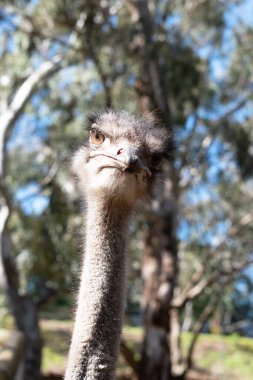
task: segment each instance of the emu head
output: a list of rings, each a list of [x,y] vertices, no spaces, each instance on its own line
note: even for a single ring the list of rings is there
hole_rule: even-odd
[[[100,114],[96,114],[90,117],[89,131],[90,131],[89,141],[78,149],[73,158],[73,171],[79,178],[82,192],[84,193],[85,197],[106,200],[110,202],[116,200],[125,204],[132,205],[139,199],[152,194],[155,186],[159,179],[162,168],[163,161],[169,154],[171,150],[171,139],[168,132],[164,127],[160,126],[153,120],[134,116],[122,111],[109,110]]]

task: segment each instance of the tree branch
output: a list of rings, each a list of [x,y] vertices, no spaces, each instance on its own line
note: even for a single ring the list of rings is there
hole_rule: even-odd
[[[197,114],[195,114],[194,123],[191,131],[190,136],[188,136],[184,146],[184,151],[182,155],[182,159],[181,164],[178,170],[179,174],[180,173],[182,169],[186,166],[187,161],[187,157],[190,146],[194,136],[195,136],[196,129],[198,125],[198,121],[199,119]]]
[[[186,371],[193,366],[192,365],[193,354],[196,344],[199,335],[204,325],[212,315],[216,309],[217,306],[220,300],[220,293],[216,292],[212,297],[211,301],[209,302],[194,324],[193,332],[193,336],[188,352],[186,362]]]
[[[4,281],[2,285],[5,289],[10,301],[11,306],[17,327],[24,332],[26,340],[25,365],[25,378],[30,379],[39,377],[40,366],[41,362],[41,352],[42,342],[39,329],[37,314],[37,307],[29,296],[20,295],[18,291],[18,273],[16,264],[11,254],[11,246],[10,237],[6,228],[10,216],[11,204],[5,184],[6,148],[6,143],[15,122],[34,92],[38,85],[45,81],[63,66],[60,56],[56,56],[50,61],[45,62],[27,78],[16,92],[7,108],[0,117],[0,212],[0,273]]]
[[[13,124],[19,115],[27,101],[28,101],[36,87],[40,82],[49,78],[53,74],[57,71],[61,69],[61,57],[57,55],[50,61],[45,62],[26,79],[17,91],[10,104],[8,108],[0,117],[1,133],[6,133],[7,128],[12,124]]]
[[[66,160],[67,156],[64,156],[52,164],[52,165],[49,169],[47,174],[43,179],[39,181],[40,186],[43,188],[44,188],[54,181],[54,180],[62,165],[65,160]]]
[[[205,118],[201,118],[200,121],[207,125],[212,126],[216,125],[215,126],[219,125],[219,127],[222,126],[223,123],[228,120],[230,116],[231,116],[236,112],[238,111],[248,102],[250,93],[246,94],[245,94],[243,98],[235,105],[232,107],[227,111],[221,115],[221,116],[214,120],[207,119]]]
[[[245,320],[241,320],[224,327],[223,332],[227,333],[229,334],[234,332],[241,328],[251,326],[253,326],[253,321],[250,319],[243,319]]]
[[[253,213],[248,213],[242,217],[237,225],[232,226],[229,232],[230,237],[231,236],[234,236],[238,234],[239,233],[241,229],[250,224],[253,222]]]
[[[71,43],[65,40],[44,31],[35,26],[31,17],[20,12],[19,13],[15,8],[15,12],[10,10],[8,14],[9,17],[7,17],[6,12],[0,11],[0,20],[4,19],[4,21],[8,23],[15,31],[17,30],[25,34],[30,36],[30,38],[36,37],[40,39],[48,39],[58,43],[62,46],[80,53],[83,51],[83,48],[77,48]],[[11,17],[15,17],[17,14],[20,22],[16,23]]]
[[[104,89],[105,97],[105,106],[107,107],[111,107],[112,105],[112,101],[110,88],[108,84],[108,81],[107,76],[103,71],[101,63],[91,42],[89,38],[87,38],[87,43],[89,51],[89,54],[95,65]]]
[[[197,319],[193,328],[193,335],[191,343],[188,352],[186,362],[186,367],[185,371],[186,373],[188,369],[192,367],[192,362],[194,350],[200,333],[203,328],[204,325],[210,318],[215,311],[220,301],[220,291],[218,290],[212,294],[211,299],[200,315],[198,319]],[[234,273],[233,273],[228,276],[228,277],[225,282],[222,283],[223,289],[229,284],[230,284],[234,277]]]
[[[10,128],[12,128],[15,122],[23,109],[25,105],[32,95],[37,86],[43,81],[47,80],[51,75],[58,71],[62,68],[62,60],[61,56],[56,55],[51,61],[46,61],[27,78],[20,87],[17,91],[7,109],[2,114],[0,117],[0,123],[1,127],[0,132],[0,181],[4,175],[4,165],[5,157],[4,159],[5,152],[4,152],[7,135],[7,131],[9,132]]]
[[[156,47],[153,39],[154,33],[152,20],[149,9],[147,0],[138,0],[136,3],[136,9],[138,9],[139,17],[146,43],[146,49],[149,53],[149,56],[147,58],[147,65],[149,77],[153,94],[154,100],[162,116],[163,121],[169,130],[172,131],[172,128],[170,110],[168,104],[166,90],[162,80],[158,61],[156,51]]]
[[[248,260],[241,263],[233,263],[231,264],[231,268],[227,269],[218,270],[213,273],[208,277],[202,279],[196,284],[190,288],[187,287],[179,296],[174,299],[172,303],[172,307],[178,308],[182,308],[185,304],[186,302],[195,298],[201,294],[207,286],[209,286],[214,283],[222,276],[222,277],[226,277],[238,272],[246,267],[246,266],[251,264],[253,260]]]
[[[135,359],[134,357],[134,353],[128,348],[124,340],[122,339],[121,338],[120,347],[120,351],[122,355],[127,363],[131,368],[135,376],[137,376],[138,370],[138,363]]]
[[[86,16],[85,12],[80,14],[80,20],[79,25],[77,29],[77,32],[81,37],[84,42],[87,46],[87,52],[94,64],[101,81],[102,85],[104,89],[105,97],[105,107],[111,107],[112,105],[111,89],[108,83],[108,76],[104,71],[100,60],[97,54],[92,41],[92,37],[93,31],[96,26],[94,20],[95,15],[91,12],[89,16],[89,22],[86,22],[86,33],[84,30]]]

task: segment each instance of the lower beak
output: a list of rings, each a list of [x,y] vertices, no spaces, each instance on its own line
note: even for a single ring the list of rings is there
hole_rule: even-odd
[[[148,167],[144,164],[142,159],[138,151],[138,148],[130,146],[127,147],[119,149],[117,155],[114,154],[109,151],[105,150],[98,151],[91,154],[90,153],[90,157],[105,156],[115,161],[115,165],[117,162],[122,171],[125,171],[129,173],[139,173],[142,169],[146,172],[149,177],[151,177],[151,172]]]

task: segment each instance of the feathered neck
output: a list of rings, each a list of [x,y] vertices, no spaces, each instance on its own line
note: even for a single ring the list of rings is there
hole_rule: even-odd
[[[87,213],[86,243],[76,317],[65,380],[81,380],[85,379],[108,380],[113,379],[118,355],[123,313],[125,281],[125,250],[127,229],[130,212],[114,205],[110,203],[93,202],[89,201]]]

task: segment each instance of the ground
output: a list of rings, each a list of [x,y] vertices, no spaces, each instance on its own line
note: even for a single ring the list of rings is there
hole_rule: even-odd
[[[189,372],[188,376],[188,380],[222,380],[226,379],[233,380],[252,380],[253,368],[253,339],[243,338],[235,335],[225,336],[218,335],[202,334],[197,344],[194,357],[194,363],[198,366]],[[58,375],[60,380],[66,364],[66,357],[69,345],[73,323],[65,320],[55,320],[44,316],[41,321],[41,327],[45,344],[43,352],[43,373],[47,375],[46,379],[54,379],[48,375],[50,374]],[[125,340],[130,347],[136,349],[141,342],[142,332],[141,328],[125,326],[123,333]],[[118,372],[120,379],[127,379],[130,369],[121,357]],[[183,334],[183,346],[185,352],[191,340],[191,333]]]
[[[186,380],[253,380],[253,339],[245,338],[235,335],[223,336],[221,335],[201,334],[197,343],[194,356],[194,369],[189,372]],[[41,314],[41,327],[44,341],[42,371],[44,380],[51,380],[62,379],[66,363],[66,359],[71,337],[73,322],[68,320],[69,316],[69,311],[61,313],[55,311]],[[124,339],[128,346],[136,352],[136,359],[138,359],[138,350],[142,337],[142,329],[138,327],[125,326],[123,331]],[[119,380],[129,380],[129,375],[131,371],[122,358],[120,358],[118,373]],[[13,328],[13,321],[6,311],[5,313],[0,313],[0,328],[5,328],[9,329]],[[191,333],[183,333],[182,340],[183,351],[186,353],[192,337]]]

